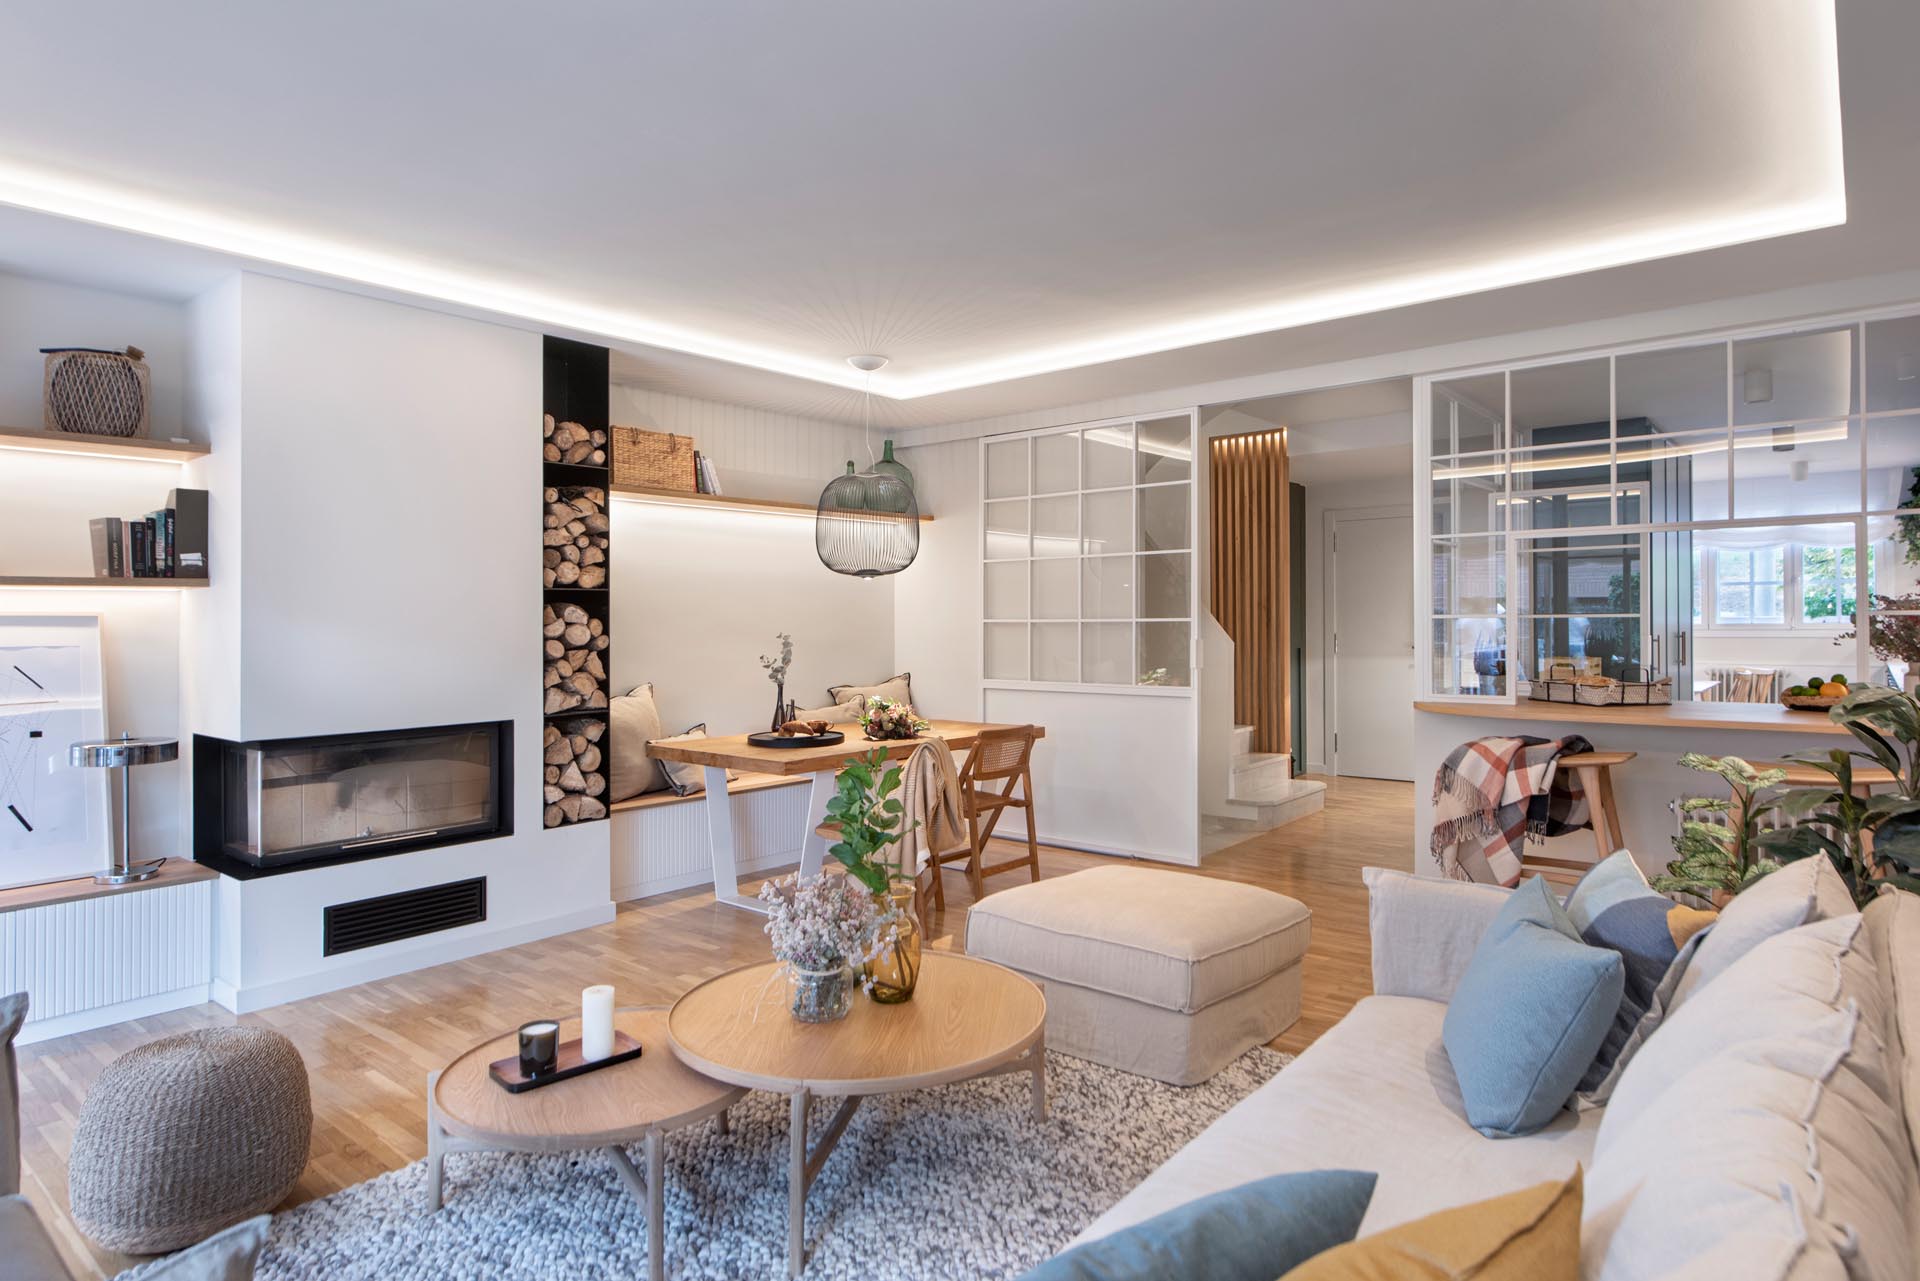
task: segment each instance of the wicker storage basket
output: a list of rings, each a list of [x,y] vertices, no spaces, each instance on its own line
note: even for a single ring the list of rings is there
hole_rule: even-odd
[[[41,349],[46,356],[43,385],[44,427],[49,431],[125,438],[146,437],[149,432],[150,371],[139,348],[129,347],[123,352],[73,348]]]
[[[1626,681],[1591,675],[1576,675],[1569,665],[1556,665],[1542,678],[1530,681],[1528,693],[1531,700],[1592,706],[1627,705],[1663,705],[1672,703],[1671,678]]]
[[[697,491],[694,443],[690,437],[614,425],[611,429],[612,484],[692,493]]]

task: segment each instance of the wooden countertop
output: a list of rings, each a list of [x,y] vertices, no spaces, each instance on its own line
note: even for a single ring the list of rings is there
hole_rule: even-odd
[[[1465,703],[1415,700],[1416,711],[1455,716],[1574,725],[1619,724],[1639,727],[1732,730],[1779,733],[1848,736],[1848,732],[1820,711],[1798,711],[1774,704],[1678,701],[1665,706],[1591,706],[1523,700],[1510,704],[1489,699],[1485,702]]]
[[[696,765],[720,767],[759,774],[790,776],[837,771],[851,758],[868,756],[877,749],[885,751],[891,759],[905,759],[919,746],[921,739],[878,741],[867,740],[858,724],[842,724],[832,727],[846,734],[845,743],[815,748],[763,748],[748,743],[746,735],[648,743],[648,754],[658,759]],[[959,752],[972,747],[981,731],[1010,726],[933,719],[929,733],[945,739],[951,749]],[[1044,728],[1035,726],[1035,738],[1045,738]]]
[[[155,875],[145,880],[116,885],[99,885],[89,876],[0,890],[0,913],[100,897],[112,896],[214,879],[219,875],[216,871],[192,860],[174,857],[168,859]]]

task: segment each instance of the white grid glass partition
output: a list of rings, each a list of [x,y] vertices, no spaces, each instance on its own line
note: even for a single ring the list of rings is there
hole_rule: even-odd
[[[985,439],[982,443],[983,671],[987,681],[1172,691],[1191,687],[1196,588],[1194,561],[1194,411],[1185,410]]]
[[[1904,669],[1902,629],[1920,623],[1920,316],[1894,314],[1421,377],[1415,384],[1420,591],[1426,616],[1422,695],[1442,699],[1511,698],[1549,672],[1674,678],[1676,698],[1713,697],[1716,672],[1761,652],[1790,655],[1782,666],[1881,680]],[[1873,634],[1858,634],[1853,618],[1861,601],[1870,602]]]

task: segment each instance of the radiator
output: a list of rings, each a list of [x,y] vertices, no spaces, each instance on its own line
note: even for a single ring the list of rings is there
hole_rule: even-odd
[[[201,881],[29,908],[0,914],[0,992],[27,991],[31,1004],[23,1042],[80,1030],[206,1000],[211,975],[213,882]]]
[[[1754,703],[1767,703],[1775,701],[1778,690],[1778,674],[1776,669],[1735,666],[1713,666],[1695,668],[1695,679],[1716,682],[1715,687],[1699,696],[1702,701],[1734,701]]]

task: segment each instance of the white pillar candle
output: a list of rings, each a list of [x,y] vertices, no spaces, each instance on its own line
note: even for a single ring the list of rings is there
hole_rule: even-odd
[[[582,989],[582,1057],[587,1061],[596,1061],[606,1058],[613,1052],[614,1030],[614,988],[610,985],[594,985]]]

